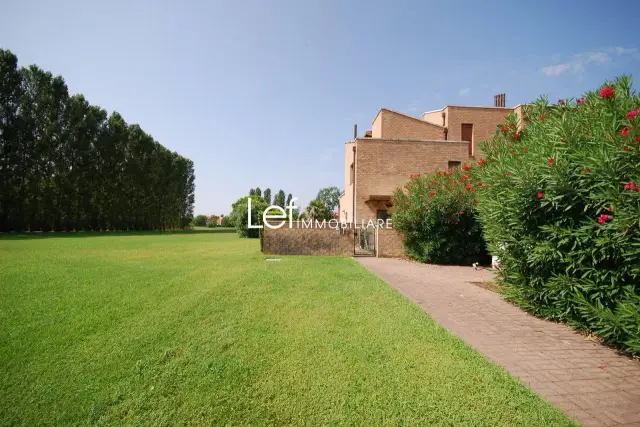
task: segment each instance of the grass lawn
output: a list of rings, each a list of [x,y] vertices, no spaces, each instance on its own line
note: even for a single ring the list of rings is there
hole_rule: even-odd
[[[366,425],[505,425],[573,425],[562,414],[432,321],[417,307],[351,259],[324,257],[283,257],[280,262],[265,262],[257,240],[239,239],[235,234],[211,231],[190,233],[99,234],[91,233],[0,237],[0,425],[156,425]]]

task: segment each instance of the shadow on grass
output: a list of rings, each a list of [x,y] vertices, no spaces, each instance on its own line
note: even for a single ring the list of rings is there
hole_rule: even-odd
[[[0,240],[26,240],[35,239],[58,238],[76,238],[99,237],[151,236],[155,235],[159,236],[174,235],[205,234],[213,234],[236,233],[235,228],[213,228],[204,230],[152,230],[130,231],[84,231],[62,232],[12,232],[0,233]]]

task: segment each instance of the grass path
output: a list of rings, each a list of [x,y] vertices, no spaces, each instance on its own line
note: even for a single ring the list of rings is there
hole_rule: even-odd
[[[257,240],[238,239],[233,233],[174,234],[23,236],[0,236],[0,425],[198,425],[479,425],[573,425],[567,418],[432,321],[421,310],[349,258],[311,257],[285,257],[279,262],[265,262]]]

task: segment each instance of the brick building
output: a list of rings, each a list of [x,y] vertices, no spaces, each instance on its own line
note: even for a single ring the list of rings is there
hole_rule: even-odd
[[[481,157],[478,146],[478,142],[492,138],[498,126],[508,114],[515,113],[522,119],[523,109],[521,105],[511,108],[505,107],[505,95],[495,95],[493,107],[447,106],[439,110],[425,112],[420,119],[384,108],[380,110],[373,121],[372,128],[362,137],[356,137],[345,144],[345,190],[340,199],[340,220],[346,222],[358,222],[386,218],[392,195],[395,189],[404,186],[409,179],[409,175],[446,169]]]

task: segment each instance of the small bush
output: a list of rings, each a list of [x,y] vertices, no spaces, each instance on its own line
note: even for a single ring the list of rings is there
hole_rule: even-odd
[[[238,233],[242,237],[255,238],[259,238],[259,229],[255,228],[249,228],[248,219],[248,200],[251,199],[251,224],[255,226],[258,225],[262,225],[263,214],[264,210],[268,207],[265,201],[261,197],[255,196],[246,196],[236,201],[232,206],[232,212],[230,215],[230,220],[234,225]]]
[[[472,178],[473,165],[466,164],[459,168],[423,175],[412,176],[405,188],[397,190],[394,195],[392,212],[393,226],[405,235],[405,248],[407,255],[422,262],[467,265],[477,262],[484,263],[488,262],[488,254],[475,213],[477,188],[483,185]]]
[[[515,116],[510,116],[492,140],[481,144],[488,163],[478,171],[478,178],[488,185],[480,192],[478,210],[488,246],[501,260],[501,276],[510,298],[536,315],[565,321],[574,326],[592,331],[609,343],[619,345],[634,353],[640,353],[640,192],[640,99],[631,89],[630,78],[622,77],[576,100],[562,100],[552,106],[544,98],[529,106],[527,128],[519,131]]]

